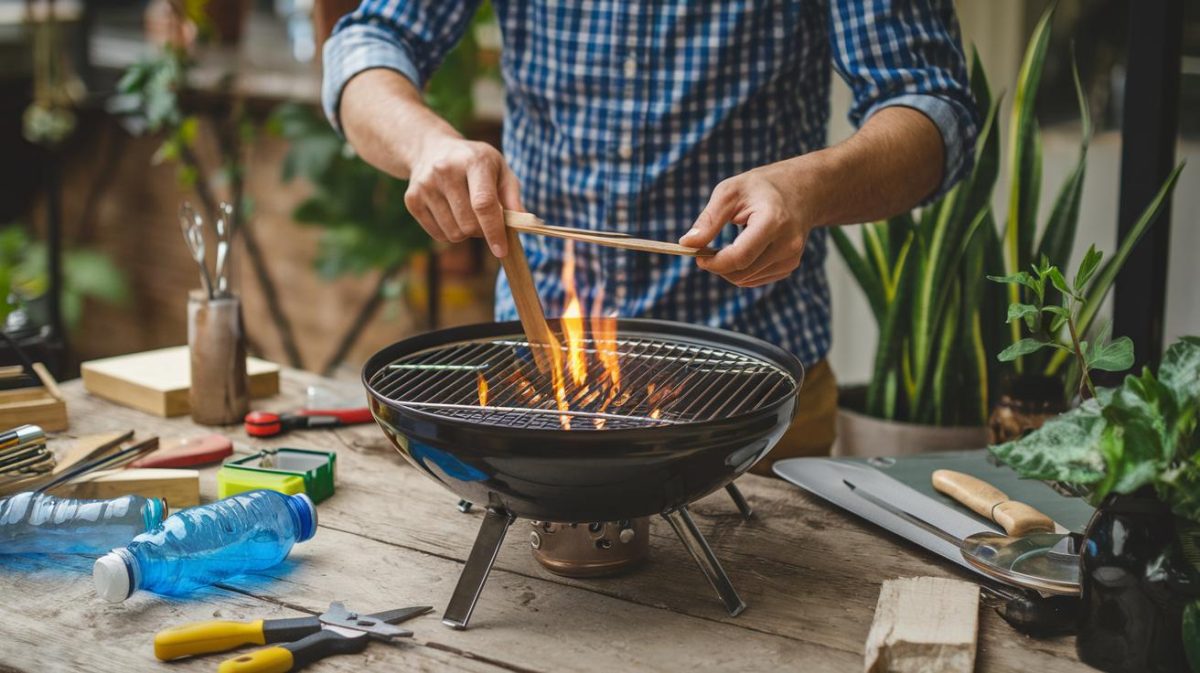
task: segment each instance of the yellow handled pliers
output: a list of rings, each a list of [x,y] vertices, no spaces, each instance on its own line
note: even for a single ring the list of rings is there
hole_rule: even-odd
[[[432,611],[431,606],[418,606],[365,615],[349,611],[341,602],[332,602],[325,613],[316,617],[264,620],[241,622],[219,620],[193,623],[161,631],[156,634],[154,641],[155,657],[164,661],[195,655],[226,651],[248,644],[279,644],[226,660],[218,666],[218,673],[284,673],[297,670],[324,657],[364,651],[370,638],[389,640],[396,637],[410,637],[413,632],[398,628],[395,624]]]

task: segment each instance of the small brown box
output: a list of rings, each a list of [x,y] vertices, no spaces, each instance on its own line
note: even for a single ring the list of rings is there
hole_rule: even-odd
[[[66,403],[53,377],[42,363],[34,363],[33,369],[41,381],[41,386],[0,391],[0,428],[13,427],[24,424],[38,425],[47,432],[67,430],[68,424]]]
[[[189,350],[186,345],[85,362],[80,366],[84,388],[94,395],[159,416],[171,417],[189,414],[190,366]],[[271,397],[279,393],[279,365],[248,356],[246,367],[249,380],[249,392],[251,399]]]

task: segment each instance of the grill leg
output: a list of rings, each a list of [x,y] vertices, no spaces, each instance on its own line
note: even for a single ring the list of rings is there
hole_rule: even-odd
[[[712,550],[684,506],[663,515],[696,561],[723,603],[731,616],[738,616],[746,607]]]
[[[504,510],[488,508],[486,512],[478,534],[442,620],[443,624],[461,631],[466,628],[509,527],[516,517]]]
[[[732,499],[735,505],[741,514],[744,520],[750,520],[753,514],[752,508],[744,496],[734,483],[730,483],[725,488],[727,492]]]

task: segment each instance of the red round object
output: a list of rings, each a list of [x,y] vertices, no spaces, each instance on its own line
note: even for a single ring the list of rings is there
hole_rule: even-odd
[[[244,421],[244,426],[247,434],[257,437],[267,437],[279,434],[282,430],[282,425],[280,416],[274,413],[262,411],[252,411],[245,416]]]

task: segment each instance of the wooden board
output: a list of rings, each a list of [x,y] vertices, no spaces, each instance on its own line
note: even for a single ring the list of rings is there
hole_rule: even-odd
[[[975,667],[979,606],[979,586],[969,582],[936,577],[916,577],[885,581],[881,588],[872,626],[867,639],[864,670],[868,673],[972,673]]]
[[[61,486],[53,491],[53,495],[89,499],[107,499],[130,495],[164,499],[172,510],[200,504],[199,491],[199,473],[195,469],[132,468],[101,471],[87,476],[83,480]]]
[[[0,430],[27,424],[37,425],[47,432],[67,430],[68,424],[67,405],[53,377],[41,362],[33,364],[33,368],[41,382],[42,386],[0,391]]]
[[[541,672],[546,671],[813,671],[819,673],[863,670],[863,650],[882,581],[899,576],[970,577],[966,572],[827,506],[779,480],[748,476],[738,482],[757,513],[744,523],[722,491],[692,506],[696,521],[749,606],[738,618],[729,617],[668,525],[656,517],[651,522],[651,555],[645,565],[619,577],[586,580],[559,578],[542,569],[531,557],[526,520],[514,523],[467,632],[449,630],[439,620],[480,524],[481,512],[458,513],[454,496],[403,461],[375,426],[365,425],[262,440],[247,438],[240,429],[229,433],[239,455],[279,445],[336,451],[339,469],[338,493],[319,505],[319,531],[311,541],[298,545],[286,563],[260,576],[235,579],[183,599],[139,594],[117,607],[101,602],[92,590],[89,562],[66,568],[71,559],[12,560],[0,557],[0,588],[8,617],[0,623],[0,671],[160,670],[149,645],[155,629],[196,619],[252,619],[316,614],[337,598],[366,611],[416,604],[434,605],[437,611],[405,625],[416,633],[412,641],[393,646],[373,642],[363,654],[330,658],[306,671],[376,670]],[[1084,673],[1070,638],[1035,640],[1017,634],[987,606],[980,611],[977,673]],[[136,428],[139,435],[177,436],[204,433],[186,418],[157,418],[86,395],[77,381],[63,386],[80,432],[97,433]],[[309,385],[321,385],[347,397],[362,393],[358,381],[339,382],[284,370],[281,406],[299,406]],[[172,671],[213,671],[220,658],[204,657],[170,664]],[[216,466],[200,469],[201,499],[214,497]],[[55,439],[52,444],[66,448],[71,439]]]
[[[188,346],[179,346],[81,363],[81,372],[84,387],[93,394],[158,416],[173,417],[189,413],[190,366]],[[279,365],[251,357],[247,361],[250,398],[257,399],[273,396],[279,392]]]

